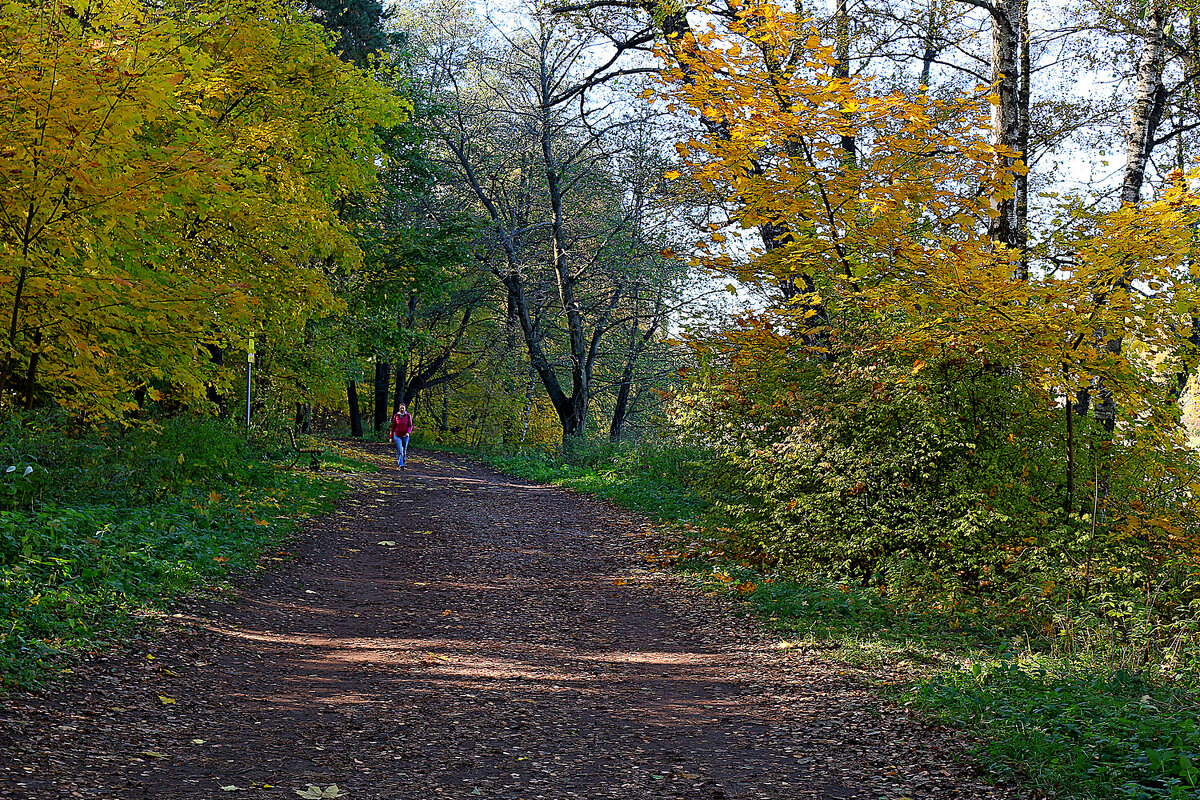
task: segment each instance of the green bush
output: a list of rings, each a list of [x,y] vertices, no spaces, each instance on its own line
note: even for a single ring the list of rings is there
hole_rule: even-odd
[[[963,602],[1039,624],[1053,620],[1062,606],[1113,595],[1150,608],[1151,617],[1169,623],[1198,598],[1196,581],[1187,578],[1196,562],[1182,543],[1195,535],[1159,521],[1186,492],[1170,493],[1168,475],[1192,475],[1198,466],[1195,454],[1178,451],[1169,470],[1140,465],[1136,431],[1115,442],[1094,419],[1074,420],[1075,491],[1067,508],[1067,443],[1062,414],[1045,394],[1024,385],[1016,374],[949,364],[925,371],[919,383],[906,372],[841,362],[807,377],[809,387],[794,386],[785,404],[724,417],[754,420],[713,437],[715,454],[698,485],[717,513],[714,527],[725,530],[728,548],[764,562],[882,590],[920,602]],[[684,398],[693,408],[681,416],[685,425],[705,424],[719,414],[702,409],[737,402],[740,394],[724,386]],[[1103,496],[1098,520],[1090,515],[1095,494]],[[1128,533],[1133,519],[1138,521],[1138,535]]]
[[[0,685],[30,685],[77,653],[93,649],[148,611],[162,610],[180,593],[220,587],[232,570],[250,569],[263,547],[278,541],[295,515],[316,510],[337,487],[300,473],[279,469],[232,427],[208,418],[179,417],[137,430],[92,431],[68,437],[60,420],[43,417],[19,423],[8,421],[0,441],[0,455],[16,468],[5,477],[17,487],[0,493],[0,609],[6,622],[0,633]],[[34,468],[26,477],[22,462]]]

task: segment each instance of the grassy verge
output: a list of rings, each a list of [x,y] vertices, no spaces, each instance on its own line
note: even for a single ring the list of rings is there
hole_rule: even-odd
[[[515,477],[562,486],[607,499],[658,519],[669,520],[689,519],[703,512],[705,504],[685,483],[693,453],[675,448],[595,443],[580,446],[565,457],[530,449],[514,451],[480,451],[419,441],[413,444],[423,449],[467,455]]]
[[[780,649],[821,655],[860,669],[885,695],[981,735],[987,742],[975,754],[996,778],[1020,780],[1037,793],[1082,800],[1177,800],[1200,797],[1200,695],[1194,675],[1145,671],[1142,675],[1118,666],[1120,660],[1102,652],[1062,654],[1057,642],[1021,619],[996,619],[952,605],[933,607],[809,576],[754,568],[730,552],[703,500],[687,488],[688,464],[697,454],[669,454],[666,448],[591,446],[562,457],[532,452],[505,454],[462,451],[514,476],[561,485],[603,497],[669,523],[662,557],[702,591],[720,593],[742,604],[780,637]],[[1094,625],[1106,626],[1097,610]]]
[[[170,419],[158,428],[67,436],[55,420],[12,421],[0,436],[0,620],[0,691],[32,687],[70,665],[71,660],[129,635],[140,619],[155,616],[183,594],[222,592],[234,576],[263,566],[259,559],[268,548],[278,548],[298,518],[322,511],[343,490],[343,484],[306,472],[280,469],[272,458],[284,455],[269,445],[254,446],[232,428],[208,419]],[[352,459],[334,458],[344,469],[358,469]]]
[[[910,695],[919,706],[985,733],[991,741],[978,754],[1000,776],[1015,775],[1060,797],[1186,800],[1200,796],[1200,731],[1196,730],[1200,707],[1196,693],[1185,686],[1155,682],[1129,672],[1054,661],[1008,660],[972,663],[968,668],[932,676],[913,688]]]

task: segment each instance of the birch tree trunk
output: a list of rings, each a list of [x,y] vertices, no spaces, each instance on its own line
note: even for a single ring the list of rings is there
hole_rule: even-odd
[[[1020,0],[1019,51],[1020,74],[1018,83],[1017,104],[1018,125],[1017,136],[1017,148],[1027,167],[1030,160],[1031,115],[1030,111],[1032,70],[1031,66],[1028,0]],[[1014,175],[1014,241],[1021,254],[1016,276],[1018,280],[1025,281],[1029,280],[1028,233],[1029,186],[1028,171]]]
[[[1157,124],[1161,120],[1165,98],[1165,88],[1162,81],[1165,62],[1165,50],[1166,0],[1147,0],[1145,39],[1138,65],[1131,121],[1125,137],[1126,164],[1121,194],[1121,205],[1135,205],[1139,203],[1148,161],[1155,144],[1154,140]]]
[[[1138,64],[1131,116],[1125,139],[1126,161],[1121,193],[1122,206],[1135,206],[1139,204],[1148,161],[1155,145],[1155,134],[1162,117],[1166,94],[1162,79],[1165,63],[1165,30],[1167,14],[1166,0],[1147,0],[1145,37]],[[1114,432],[1117,410],[1113,393],[1099,381],[1094,415],[1110,435]],[[1106,346],[1110,352],[1119,353],[1123,346],[1122,339],[1109,340]],[[1128,290],[1132,281],[1132,276],[1122,275],[1114,288]],[[1108,296],[1100,296],[1097,303],[1108,303]]]
[[[919,79],[919,90],[923,92],[927,91],[931,80],[933,63],[938,54],[938,48],[936,42],[936,38],[939,15],[938,14],[938,3],[930,1],[927,21],[923,33],[922,42],[923,40],[922,66]]]

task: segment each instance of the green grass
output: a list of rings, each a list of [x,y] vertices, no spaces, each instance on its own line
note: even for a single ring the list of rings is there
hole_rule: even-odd
[[[422,440],[413,445],[421,448],[468,455],[508,474],[533,481],[558,485],[607,499],[655,518],[667,520],[688,519],[703,512],[706,504],[685,482],[694,454],[681,448],[657,447],[644,444],[614,444],[607,442],[589,442],[576,445],[566,457],[531,449],[512,451],[482,451],[428,443]]]
[[[235,429],[204,418],[167,420],[160,428],[66,437],[54,420],[33,420],[24,426],[12,421],[0,434],[0,471],[16,466],[0,478],[0,666],[0,691],[35,686],[71,663],[72,659],[130,635],[141,621],[164,611],[182,594],[223,591],[235,575],[260,567],[259,555],[282,542],[298,517],[326,510],[343,486],[318,476],[278,468],[265,449],[252,447]]]
[[[991,740],[978,754],[999,777],[1015,775],[1060,797],[1186,800],[1200,796],[1200,698],[1186,687],[1159,684],[1122,670],[1107,673],[1007,660],[972,664],[963,669],[930,678],[914,688],[909,697],[919,706],[983,734]]]
[[[677,560],[676,567],[697,589],[730,595],[758,617],[762,625],[780,636],[780,649],[817,651],[846,664],[870,670],[887,670],[898,665],[918,674],[1011,647],[1012,632],[983,617],[958,611],[923,608],[897,603],[872,590],[841,584],[792,578],[779,573],[764,572],[711,551],[706,557],[694,555]]]
[[[335,443],[325,442],[326,449],[320,459],[323,470],[350,473],[377,473],[380,467],[360,459],[355,451]],[[300,460],[299,466],[304,467],[304,461]]]

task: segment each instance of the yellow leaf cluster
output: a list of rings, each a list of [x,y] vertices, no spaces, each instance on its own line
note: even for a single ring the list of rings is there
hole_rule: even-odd
[[[322,30],[284,2],[143,3],[101,0],[81,10],[54,0],[40,4],[8,3],[0,14],[0,116],[5,122],[0,178],[0,398],[29,371],[60,402],[91,415],[119,416],[135,388],[171,386],[175,392],[202,396],[209,368],[202,346],[240,335],[252,325],[287,327],[334,303],[321,266],[357,258],[352,238],[334,211],[338,198],[371,187],[379,162],[374,130],[402,112],[382,86],[335,57]]]

